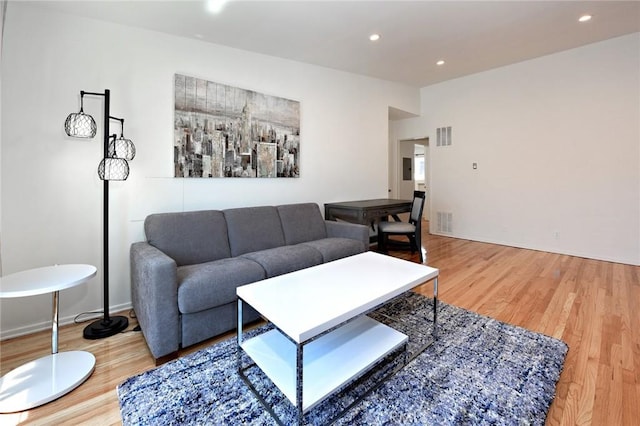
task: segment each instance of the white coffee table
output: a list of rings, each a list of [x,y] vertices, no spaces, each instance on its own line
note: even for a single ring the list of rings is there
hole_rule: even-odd
[[[299,424],[305,413],[344,385],[359,377],[380,360],[406,344],[407,336],[364,315],[409,290],[430,280],[434,281],[434,332],[437,319],[437,290],[439,270],[433,268],[373,252],[360,254],[247,285],[238,287],[238,371],[246,381],[241,362],[241,348],[297,408]],[[244,341],[242,326],[243,303],[248,303],[276,328]]]
[[[52,346],[51,355],[37,359],[12,370],[0,379],[0,413],[9,413],[27,410],[44,404],[60,397],[74,389],[86,380],[92,374],[95,364],[95,355],[85,351],[69,351],[58,353],[58,325],[59,291],[85,283],[96,275],[96,268],[90,265],[76,264],[52,266],[28,270],[0,277],[0,298],[14,298],[53,293]]]

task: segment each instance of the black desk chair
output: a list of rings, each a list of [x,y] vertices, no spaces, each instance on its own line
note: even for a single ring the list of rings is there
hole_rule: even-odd
[[[408,222],[388,221],[381,221],[378,225],[378,250],[387,254],[390,235],[400,235],[408,237],[410,250],[413,254],[417,250],[420,255],[420,263],[424,262],[421,247],[421,226],[423,209],[426,195],[424,191],[414,191],[414,196],[411,210]]]

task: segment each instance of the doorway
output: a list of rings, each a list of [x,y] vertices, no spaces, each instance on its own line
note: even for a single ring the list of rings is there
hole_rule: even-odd
[[[412,199],[414,190],[425,191],[426,195],[425,204],[423,211],[423,216],[425,220],[429,220],[430,214],[430,195],[428,190],[429,186],[429,138],[419,138],[421,139],[399,140],[399,163],[397,169],[399,171],[398,182],[398,198],[403,199]]]

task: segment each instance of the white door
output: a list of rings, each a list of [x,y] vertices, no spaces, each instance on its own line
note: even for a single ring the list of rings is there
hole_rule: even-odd
[[[428,190],[429,184],[428,186],[429,172],[428,174],[429,161],[428,138],[423,140],[415,141],[414,148],[414,165],[415,171],[414,175],[415,181],[415,189],[419,191],[424,191],[426,194],[425,203],[423,211],[423,217],[425,220],[429,220],[430,203],[430,194]]]

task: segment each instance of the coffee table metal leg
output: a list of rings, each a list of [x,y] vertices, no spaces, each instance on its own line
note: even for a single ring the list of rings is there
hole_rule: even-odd
[[[297,342],[296,347],[296,399],[298,415],[297,424],[302,426],[303,420],[303,345]]]
[[[236,361],[238,370],[240,373],[242,369],[241,362],[241,350],[243,327],[243,303],[241,299],[237,297],[237,342]]]
[[[433,332],[434,337],[437,337],[437,316],[438,294],[438,277],[434,277],[434,294],[433,303],[434,303],[433,307],[434,311],[433,313],[434,317],[434,321]]]

